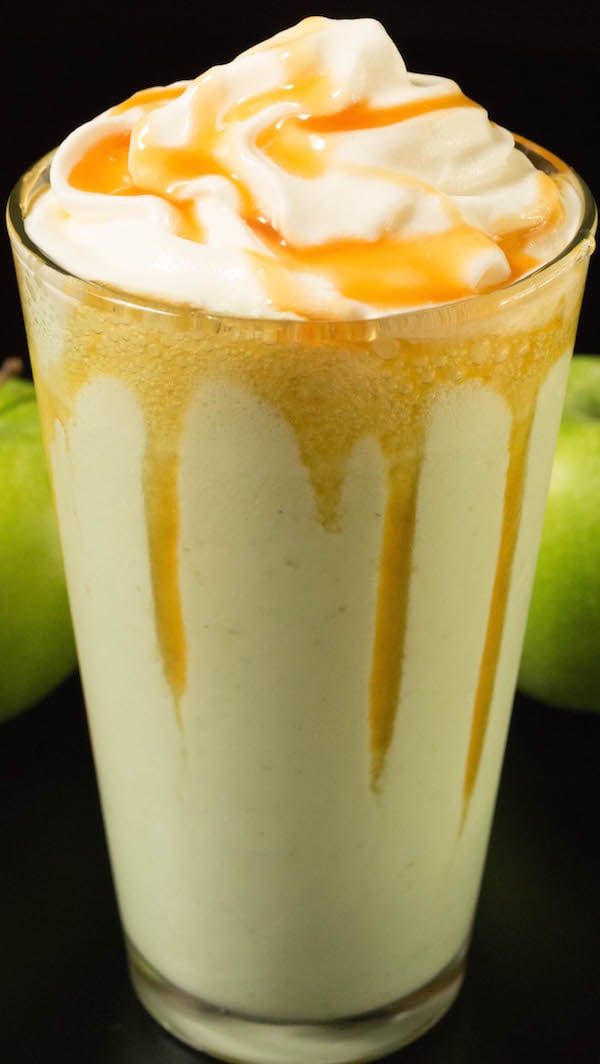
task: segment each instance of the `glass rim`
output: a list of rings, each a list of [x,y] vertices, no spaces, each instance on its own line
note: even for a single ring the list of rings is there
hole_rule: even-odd
[[[582,207],[579,225],[571,240],[553,257],[505,286],[449,302],[389,312],[362,318],[301,318],[239,315],[211,310],[192,303],[163,300],[79,275],[54,260],[30,238],[25,228],[24,196],[41,190],[49,182],[40,180],[46,173],[56,149],[51,150],[24,172],[14,186],[7,201],[6,218],[9,235],[53,273],[82,285],[97,299],[139,310],[175,317],[195,318],[222,328],[229,324],[230,328],[294,333],[308,329],[340,332],[364,338],[374,333],[398,335],[399,325],[418,322],[439,327],[445,324],[454,326],[496,313],[542,287],[568,268],[571,257],[577,262],[589,258],[595,247],[594,237],[598,218],[596,204],[588,186],[575,170],[559,158],[526,138],[515,135],[515,144],[541,172],[567,179],[577,192]]]

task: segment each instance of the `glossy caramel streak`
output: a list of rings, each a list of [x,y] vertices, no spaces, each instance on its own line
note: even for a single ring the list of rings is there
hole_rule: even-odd
[[[143,195],[149,192],[156,194],[156,190],[137,186],[133,181],[129,167],[129,154],[131,135],[129,129],[109,134],[93,144],[76,163],[68,175],[69,183],[78,190],[98,194],[128,196]],[[174,199],[165,191],[161,190],[158,194],[169,203],[176,213],[177,223],[177,232],[180,237],[200,242],[204,239],[204,232],[197,218],[193,199]]]
[[[188,82],[178,85],[170,85],[162,87],[153,87],[138,91],[128,98],[111,109],[111,116],[121,115],[131,109],[138,107],[142,107],[147,111],[154,109],[180,97],[188,87]]]
[[[178,722],[181,724],[180,700],[185,690],[187,673],[187,651],[180,592],[178,547],[179,543],[179,503],[178,480],[179,456],[173,453],[161,454],[161,440],[155,438],[150,425],[144,464],[144,492],[156,630],[166,678],[174,697]]]
[[[384,127],[436,111],[461,107],[477,107],[481,110],[481,106],[461,92],[457,91],[439,96],[423,97],[403,103],[387,107],[374,107],[361,101],[335,113],[320,115],[311,115],[305,118],[298,116],[306,129],[314,133],[325,133],[348,132]]]
[[[468,753],[463,786],[462,826],[466,818],[480,763],[494,688],[502,638],[516,544],[520,525],[528,448],[535,406],[524,420],[518,420],[514,417],[509,446],[509,458],[505,488],[501,536],[487,627],[473,711]]]
[[[129,129],[108,134],[92,144],[72,168],[68,176],[69,184],[81,191],[111,195],[132,195],[139,194],[143,191],[134,187],[129,169],[128,158],[131,135]]]
[[[370,687],[371,782],[372,790],[377,790],[392,737],[400,696],[410,579],[412,562],[420,463],[418,459],[405,471],[394,470],[389,479],[389,491],[383,533]]]

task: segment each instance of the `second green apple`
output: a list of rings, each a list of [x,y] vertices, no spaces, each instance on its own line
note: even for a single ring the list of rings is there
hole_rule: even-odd
[[[554,463],[519,678],[519,689],[534,698],[560,707],[600,712],[600,357],[579,355],[574,358],[570,372],[565,406]]]
[[[56,521],[43,447],[39,416],[32,382],[14,377],[0,366],[0,720],[13,716],[35,703],[72,672],[76,665],[76,656]]]

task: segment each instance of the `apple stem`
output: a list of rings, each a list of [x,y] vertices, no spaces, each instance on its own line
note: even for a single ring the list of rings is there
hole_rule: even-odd
[[[23,359],[16,357],[8,357],[0,365],[0,385],[9,379],[21,377],[22,375],[24,367]]]

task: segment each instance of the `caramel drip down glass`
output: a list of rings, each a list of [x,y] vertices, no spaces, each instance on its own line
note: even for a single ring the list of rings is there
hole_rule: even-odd
[[[135,989],[150,1013],[179,1038],[218,1057],[257,1064],[338,1064],[381,1057],[420,1035],[447,1010],[460,987],[497,790],[553,456],[595,222],[593,201],[575,173],[560,168],[581,199],[582,225],[559,257],[503,289],[441,306],[354,322],[240,319],[146,299],[68,274],[29,241],[23,224],[32,203],[49,179],[47,158],[25,175],[10,197],[8,218],[61,533],[72,612],[117,896]],[[537,168],[552,172],[551,160],[524,146]]]

